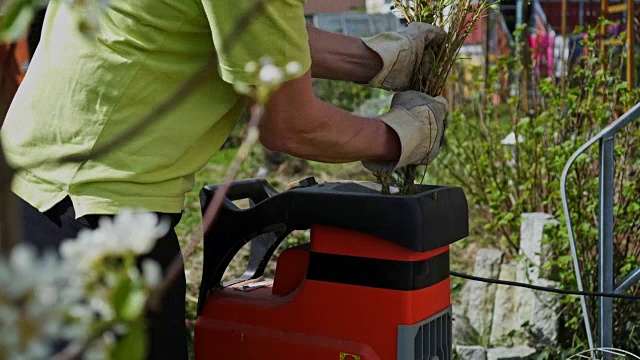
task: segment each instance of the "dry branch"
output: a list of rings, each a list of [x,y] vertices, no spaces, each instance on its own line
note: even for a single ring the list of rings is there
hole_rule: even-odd
[[[422,22],[436,25],[444,29],[448,33],[442,45],[425,49],[427,56],[432,56],[432,65],[427,69],[420,68],[414,76],[410,89],[422,92],[434,97],[442,94],[445,85],[450,72],[458,57],[459,52],[466,39],[473,29],[476,23],[490,7],[488,0],[480,0],[476,2],[469,0],[414,0],[410,1],[394,0],[394,7],[405,19],[408,23],[415,22]],[[402,194],[407,194],[415,193],[415,179],[417,166],[411,165],[401,170],[403,182],[399,187]],[[391,184],[391,175],[385,175],[375,174],[381,184]],[[426,70],[426,76],[422,76]]]

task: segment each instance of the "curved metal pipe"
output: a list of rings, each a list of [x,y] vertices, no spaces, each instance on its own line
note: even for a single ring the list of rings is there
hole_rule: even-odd
[[[571,156],[569,160],[566,164],[561,177],[560,188],[565,220],[567,226],[575,274],[579,291],[584,291],[581,274],[573,232],[566,193],[566,180],[569,169],[579,155],[598,140],[600,138],[597,137],[590,140]],[[588,315],[588,310],[585,296],[580,296],[581,305],[583,313],[583,317],[589,348],[594,349],[593,337],[592,334],[590,321]],[[592,350],[591,354],[592,359],[596,358]]]
[[[576,151],[572,155],[566,164],[562,173],[560,187],[563,208],[568,231],[574,268],[578,287],[580,291],[584,291],[574,235],[569,210],[566,192],[566,183],[568,172],[578,156],[598,141],[607,136],[612,136],[626,125],[640,116],[640,102],[624,114],[617,120],[606,127],[598,134],[589,140]],[[588,315],[588,310],[585,297],[580,297],[588,343],[590,348],[594,348],[591,326]],[[593,359],[595,353],[591,352]],[[635,276],[640,276],[637,272]]]
[[[620,281],[620,282],[616,287],[614,291],[617,294],[622,294],[628,290],[635,284],[639,282],[640,282],[640,268],[637,268]]]

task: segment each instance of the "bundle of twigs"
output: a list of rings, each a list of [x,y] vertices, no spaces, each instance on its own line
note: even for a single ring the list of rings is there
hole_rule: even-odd
[[[428,56],[432,56],[432,65],[426,69],[421,68],[414,76],[410,89],[422,92],[432,96],[437,96],[442,94],[449,74],[466,39],[473,29],[475,24],[491,5],[488,0],[394,0],[394,10],[400,13],[408,23],[413,22],[422,22],[437,25],[446,31],[446,39],[440,46],[426,49]],[[400,175],[401,182],[397,184],[401,194],[410,194],[415,193],[416,166],[407,166],[406,168],[397,170]],[[376,174],[379,182],[383,185],[383,189],[388,189],[390,184],[393,184],[392,174]],[[424,70],[428,73],[423,76]]]

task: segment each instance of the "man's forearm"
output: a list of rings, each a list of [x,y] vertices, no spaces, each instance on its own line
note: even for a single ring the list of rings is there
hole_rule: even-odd
[[[327,32],[309,25],[307,26],[312,62],[311,70],[313,78],[319,78],[335,80],[342,80],[365,84],[375,77],[380,71],[383,65],[382,60],[377,53],[366,46],[360,38],[351,36]]]
[[[400,142],[395,132],[380,120],[358,117],[328,104],[318,102],[314,109],[305,115],[312,119],[306,119],[314,122],[317,126],[305,128],[296,128],[290,124],[300,119],[292,119],[288,122],[287,130],[281,129],[277,130],[279,138],[273,144],[265,143],[267,147],[273,146],[272,150],[281,151],[303,159],[328,163],[342,163],[366,160],[377,161],[397,161],[400,156]],[[263,130],[264,135],[274,138],[278,135],[270,134]]]
[[[325,103],[316,98],[311,89],[310,74],[308,73],[300,78],[284,84],[280,90],[274,94],[266,107],[260,128],[261,140],[264,146],[272,150],[287,153],[304,159],[330,163],[340,163],[367,160],[378,161],[397,161],[400,156],[400,142],[396,133],[381,120],[355,116],[346,111]]]

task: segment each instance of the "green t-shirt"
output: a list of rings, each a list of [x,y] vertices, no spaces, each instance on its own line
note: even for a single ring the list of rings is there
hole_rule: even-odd
[[[111,214],[127,208],[174,213],[182,211],[185,193],[193,189],[194,175],[223,144],[241,115],[243,104],[231,85],[235,81],[251,83],[253,77],[244,71],[246,63],[268,56],[281,68],[291,61],[297,61],[306,73],[311,62],[303,9],[305,0],[270,0],[262,11],[252,14],[244,30],[227,39],[245,13],[254,6],[255,0],[112,0],[96,38],[88,38],[77,31],[72,12],[66,2],[52,2],[46,16],[40,45],[6,118],[1,133],[4,150],[11,165],[21,167],[53,157],[90,153],[126,130],[169,96],[205,63],[210,56],[217,56],[218,67],[192,95],[174,110],[165,114],[141,134],[105,156],[82,163],[46,164],[18,173],[13,184],[13,191],[39,210],[44,212],[68,195],[72,199],[78,217],[88,214]],[[227,52],[222,52],[222,41],[233,41]]]

